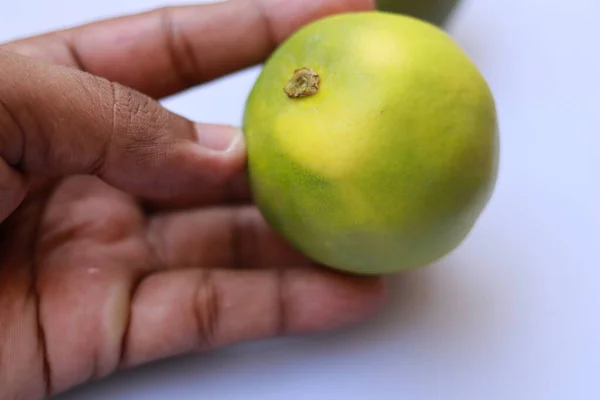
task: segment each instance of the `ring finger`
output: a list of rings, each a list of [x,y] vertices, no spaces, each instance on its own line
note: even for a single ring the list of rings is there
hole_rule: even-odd
[[[181,211],[159,214],[152,217],[147,229],[147,238],[160,262],[166,269],[193,268],[269,268],[306,265],[314,265],[309,259],[295,250],[271,229],[255,206],[245,205],[241,206],[226,206],[188,211]]]

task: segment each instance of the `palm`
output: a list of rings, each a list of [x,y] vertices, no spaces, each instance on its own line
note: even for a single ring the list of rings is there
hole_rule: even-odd
[[[2,324],[20,332],[18,356],[30,367],[27,375],[10,376],[34,392],[56,393],[81,382],[108,375],[117,369],[192,350],[218,346],[242,340],[293,332],[330,328],[358,317],[373,306],[381,287],[377,281],[353,279],[311,267],[308,260],[293,250],[275,235],[252,206],[226,206],[147,214],[135,198],[113,188],[95,177],[77,176],[62,180],[55,184],[38,185],[16,212],[0,226],[0,304],[12,304],[0,309]]]
[[[0,263],[2,267],[0,303],[11,304],[12,315],[2,316],[3,325],[21,327],[21,357],[36,361],[27,381],[28,385],[14,385],[19,388],[28,387],[36,397],[41,392],[57,392],[73,383],[70,374],[76,371],[75,379],[82,380],[111,372],[120,362],[120,348],[121,320],[110,321],[126,309],[129,296],[136,281],[158,267],[160,263],[147,234],[147,220],[134,199],[91,177],[72,177],[53,185],[43,184],[30,193],[20,208],[0,226]],[[112,350],[98,359],[98,353],[86,343]],[[17,304],[26,304],[25,313],[15,309]],[[65,349],[76,357],[63,359]],[[61,382],[61,376],[69,376],[68,382]]]
[[[1,226],[0,263],[3,267],[0,283],[4,288],[0,293],[12,297],[0,298],[0,302],[28,303],[28,315],[19,314],[10,319],[2,318],[3,324],[28,320],[25,341],[41,346],[37,354],[41,366],[44,356],[51,371],[52,392],[69,386],[74,376],[82,380],[110,373],[121,364],[137,363],[125,349],[130,303],[141,281],[160,271],[190,268],[196,272],[209,267],[237,267],[260,264],[263,268],[270,265],[300,264],[304,260],[267,232],[262,234],[255,229],[262,229],[256,214],[249,207],[233,209],[200,209],[183,212],[146,215],[136,200],[95,178],[78,176],[65,179],[54,185],[42,185],[32,191],[21,207]],[[208,342],[216,321],[209,320],[216,316],[212,311],[197,316],[201,321],[198,342]],[[271,242],[247,246],[237,240],[245,238],[249,228],[256,233],[254,240]],[[157,331],[147,332],[142,340],[154,341],[153,336],[162,334]],[[199,308],[214,307],[217,298],[203,300],[208,304]],[[264,245],[275,246],[265,253],[259,252]],[[140,358],[154,358],[145,351]],[[156,312],[155,318],[170,318]],[[168,306],[175,309],[183,305],[176,303]],[[73,354],[78,357],[64,358],[64,354]],[[43,382],[44,375],[38,375],[38,382]],[[206,288],[207,294],[215,291],[211,288]],[[201,280],[208,285],[213,285],[206,279]],[[169,328],[174,330],[178,327],[171,324]],[[16,297],[13,290],[21,290]],[[43,335],[37,333],[41,326]]]

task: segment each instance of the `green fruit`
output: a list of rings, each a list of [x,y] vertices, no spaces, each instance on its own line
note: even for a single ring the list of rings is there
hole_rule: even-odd
[[[249,175],[255,202],[271,226],[296,248],[314,260],[332,268],[358,274],[383,274],[425,265],[443,256],[459,245],[470,231],[490,198],[496,180],[498,157],[497,121],[494,100],[485,80],[464,52],[441,29],[417,19],[401,15],[373,11],[330,16],[303,27],[279,47],[266,63],[247,100],[244,118],[244,129],[247,142]]]
[[[460,0],[376,0],[376,7],[378,10],[404,14],[418,18],[440,26],[443,26],[449,18]]]

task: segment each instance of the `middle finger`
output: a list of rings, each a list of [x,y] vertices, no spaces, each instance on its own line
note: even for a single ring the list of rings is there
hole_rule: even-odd
[[[280,42],[304,24],[327,15],[348,11],[368,10],[373,8],[374,0],[231,0],[217,3],[163,8],[144,13],[96,22],[79,27],[15,41],[0,47],[22,54],[54,63],[77,68],[136,89],[152,97],[160,98],[262,62]]]
[[[295,250],[270,228],[256,207],[251,205],[199,209],[192,211],[178,211],[152,216],[147,229],[147,238],[161,264],[167,269],[190,268],[273,268],[314,264],[309,259]]]

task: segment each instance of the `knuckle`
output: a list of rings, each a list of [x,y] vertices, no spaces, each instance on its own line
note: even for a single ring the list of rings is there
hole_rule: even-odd
[[[262,1],[256,0],[250,0],[262,28],[266,43],[268,43],[270,49],[276,48],[279,42],[278,38],[279,38],[272,16],[269,12],[268,8],[264,5]]]
[[[123,86],[119,83],[109,82],[108,102],[110,133],[107,138],[104,153],[98,158],[104,162],[109,161],[129,159],[140,165],[145,166],[158,163],[166,157],[171,141],[166,128],[167,122],[166,112],[153,99],[134,90]]]
[[[257,229],[256,221],[250,213],[251,208],[234,208],[231,213],[231,217],[229,237],[231,259],[230,263],[234,268],[239,269],[250,267],[260,267],[260,261],[257,256],[259,251],[259,247],[258,238],[261,236]]]
[[[2,72],[10,79],[0,79],[0,156],[4,158],[6,162],[14,166],[20,167],[26,155],[26,149],[30,144],[26,136],[37,138],[36,147],[39,151],[37,158],[44,158],[48,152],[49,143],[40,132],[41,127],[35,114],[29,104],[27,97],[20,93],[20,77],[23,67],[20,60],[11,53],[0,49],[0,62],[2,66]]]
[[[22,156],[21,151],[23,145],[24,135],[23,128],[9,104],[0,95],[0,156],[6,159],[9,164],[17,164]]]
[[[157,10],[158,14],[158,21],[163,38],[166,52],[170,59],[174,72],[182,87],[190,87],[201,81],[200,74],[201,69],[196,57],[194,49],[191,42],[182,30],[178,28],[177,24],[174,20],[174,13],[178,10],[170,5]]]
[[[282,336],[290,332],[290,303],[289,299],[290,295],[289,276],[290,270],[284,269],[280,269],[276,275],[277,285],[277,290],[275,298],[275,309],[277,309],[277,315],[275,325],[273,330],[276,336]]]
[[[196,322],[197,336],[200,344],[200,348],[211,348],[215,345],[219,327],[221,298],[218,287],[210,270],[206,270],[199,277],[193,306]]]

